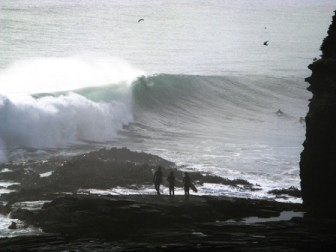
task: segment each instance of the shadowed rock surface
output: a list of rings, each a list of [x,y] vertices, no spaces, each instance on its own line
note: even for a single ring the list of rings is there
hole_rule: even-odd
[[[201,251],[327,251],[333,251],[336,247],[336,237],[335,220],[306,218],[297,217],[290,220],[264,221],[248,223],[242,220],[247,216],[256,216],[260,218],[278,217],[282,211],[302,211],[302,204],[279,203],[272,201],[229,198],[224,197],[192,196],[189,202],[185,202],[183,196],[176,196],[174,201],[169,201],[167,196],[146,195],[110,196],[77,195],[75,196],[62,196],[49,203],[45,203],[42,209],[33,211],[21,209],[12,210],[12,217],[24,221],[26,225],[33,224],[43,229],[46,235],[30,237],[21,237],[0,239],[0,251],[16,251],[22,249],[28,249],[34,251],[57,251],[64,250],[97,251],[188,251],[192,250]]]
[[[8,194],[1,195],[0,200],[14,202],[28,200],[34,200],[53,199],[63,192],[76,193],[78,189],[108,189],[118,187],[122,187],[135,189],[144,186],[152,187],[152,169],[157,169],[157,166],[161,165],[165,178],[172,169],[176,177],[180,182],[183,177],[183,172],[177,169],[175,164],[157,156],[141,152],[133,152],[125,148],[119,149],[113,148],[111,149],[103,149],[85,154],[62,160],[52,160],[20,164],[10,164],[2,165],[13,171],[10,172],[0,173],[0,180],[10,180],[21,184],[8,188],[18,190]],[[254,185],[243,179],[234,179],[232,180],[198,172],[189,172],[195,184],[200,185],[204,183],[214,183],[226,185],[247,190],[260,190],[259,185]],[[52,171],[51,175],[47,177],[41,177],[38,172],[42,170],[43,172]],[[55,163],[55,167],[51,166]]]
[[[306,217],[289,220],[276,220],[260,219],[260,223],[243,221],[248,217],[270,218],[279,217],[284,212],[304,212],[302,204],[279,203],[275,201],[192,195],[189,202],[184,202],[184,195],[176,195],[173,201],[169,200],[167,195],[132,195],[106,196],[78,194],[77,188],[98,188],[103,189],[119,186],[136,188],[136,186],[143,183],[151,185],[152,174],[151,170],[159,165],[163,165],[165,174],[174,169],[177,178],[182,178],[182,172],[172,163],[153,155],[112,148],[92,152],[63,160],[53,160],[20,164],[6,164],[7,168],[13,172],[0,173],[5,177],[21,183],[16,192],[2,195],[0,199],[6,202],[0,206],[1,213],[19,220],[16,228],[37,227],[43,230],[44,235],[0,239],[0,251],[59,251],[63,250],[88,251],[194,251],[303,251],[324,248],[331,250],[335,249],[336,232],[334,220],[314,219]],[[258,186],[241,179],[231,180],[198,173],[190,173],[197,183],[221,183],[246,190],[258,190]],[[42,208],[26,208],[24,201],[46,200]],[[295,188],[276,190],[270,193],[281,195],[300,192]],[[40,177],[39,172],[51,171],[54,173],[48,177]]]
[[[309,111],[306,117],[306,139],[304,143],[304,149],[301,155],[300,168],[301,186],[303,202],[310,214],[326,216],[336,217],[336,147],[336,49],[336,18],[334,14],[332,22],[329,28],[328,35],[324,40],[321,47],[322,53],[322,58],[308,66],[312,71],[312,75],[305,80],[311,85],[307,88],[313,95],[309,105]]]

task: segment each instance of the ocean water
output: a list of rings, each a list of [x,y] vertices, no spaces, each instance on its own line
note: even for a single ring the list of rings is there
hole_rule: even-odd
[[[104,147],[126,147],[132,150],[153,153],[176,163],[186,170],[197,170],[231,179],[242,178],[260,186],[263,190],[253,192],[206,184],[199,189],[202,194],[225,195],[259,198],[275,198],[266,191],[294,186],[300,188],[299,161],[305,134],[305,124],[299,121],[300,117],[305,117],[311,95],[306,89],[308,85],[303,79],[311,74],[307,66],[320,56],[320,46],[327,33],[336,5],[332,0],[311,1],[244,0],[200,1],[181,0],[163,1],[147,0],[141,1],[75,0],[53,1],[1,0],[0,7],[0,162],[42,159],[59,155],[73,155],[82,151]],[[275,115],[278,108],[285,113],[281,116]],[[288,201],[300,203],[300,199],[289,198]],[[269,41],[267,46],[263,45],[264,41]]]

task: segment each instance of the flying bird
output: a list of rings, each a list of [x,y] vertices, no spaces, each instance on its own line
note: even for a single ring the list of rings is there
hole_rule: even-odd
[[[265,41],[263,44],[266,46],[268,46],[268,42],[270,41]]]
[[[138,22],[144,21],[144,19],[139,19]]]

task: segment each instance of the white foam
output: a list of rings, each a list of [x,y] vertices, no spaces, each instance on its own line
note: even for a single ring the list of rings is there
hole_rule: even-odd
[[[17,184],[21,184],[20,183],[7,181],[0,181],[0,186],[2,187],[6,187],[7,188],[9,186]]]
[[[7,237],[11,237],[29,235],[39,235],[43,233],[40,229],[30,226],[26,226],[20,221],[16,219],[12,219],[7,216],[1,215],[0,213],[0,238]],[[16,222],[17,224],[17,229],[8,229],[8,227],[12,222]]]
[[[0,173],[11,172],[13,171],[7,168],[3,168],[0,172]]]
[[[53,171],[48,171],[50,172],[47,172],[40,174],[40,177],[47,177],[51,175],[52,175]]]
[[[0,72],[0,120],[0,162],[8,162],[8,150],[18,150],[26,148],[40,149],[65,147],[86,142],[103,142],[115,140],[118,132],[125,125],[133,121],[130,96],[132,89],[130,85],[138,76],[145,75],[142,71],[135,69],[126,62],[116,58],[88,54],[72,57],[33,58],[15,62],[6,69]],[[106,88],[118,85],[118,90],[122,89],[124,95],[117,100],[99,101],[93,101],[83,96],[71,92],[60,96],[45,96],[41,98],[34,98],[29,94],[38,93],[47,93],[77,89],[85,87],[97,87],[102,85]]]
[[[62,147],[68,146],[74,144],[80,144],[86,141],[100,142],[111,141],[117,137],[117,132],[125,125],[133,121],[133,117],[130,105],[120,102],[113,102],[109,103],[99,102],[93,102],[77,94],[71,93],[67,95],[55,97],[50,96],[37,99],[27,96],[23,99],[15,99],[11,100],[6,97],[0,97],[0,122],[0,162],[6,161],[6,149],[34,148],[38,149]]]

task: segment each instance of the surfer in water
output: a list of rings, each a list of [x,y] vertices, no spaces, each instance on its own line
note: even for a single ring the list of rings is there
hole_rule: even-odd
[[[167,180],[169,184],[169,196],[170,200],[172,198],[174,198],[174,191],[175,181],[175,177],[173,171],[171,171],[169,176],[168,176]]]
[[[191,182],[189,175],[188,177],[188,172],[185,172],[184,175],[183,180],[183,184],[185,195],[185,200],[188,201],[189,199],[189,193]]]
[[[149,90],[149,87],[147,78],[144,76],[139,77],[138,79],[143,86],[148,90]]]
[[[161,166],[159,166],[157,171],[154,173],[153,180],[154,185],[158,195],[160,195],[160,187],[162,180],[163,174],[161,170]]]
[[[280,116],[284,115],[283,110],[282,112],[279,108],[278,111],[275,113],[279,116]]]

